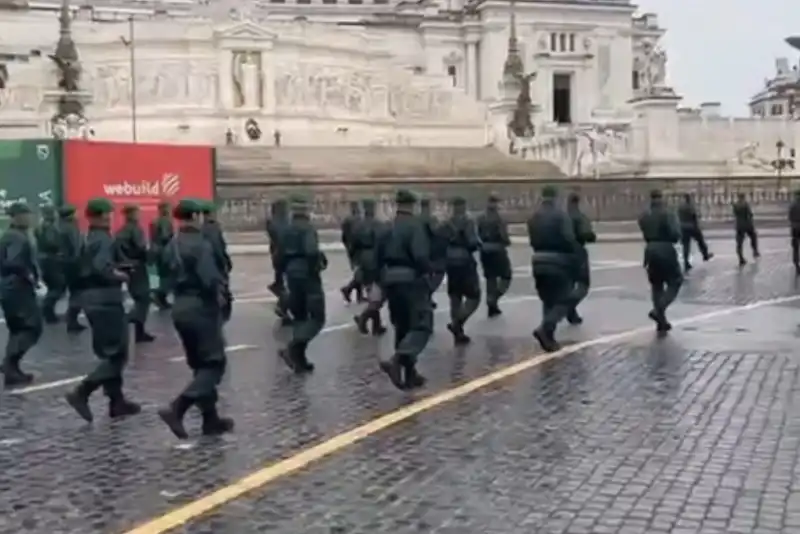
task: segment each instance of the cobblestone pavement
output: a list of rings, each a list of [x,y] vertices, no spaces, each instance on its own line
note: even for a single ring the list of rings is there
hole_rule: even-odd
[[[436,333],[420,364],[430,384],[414,395],[394,391],[376,367],[376,353],[388,354],[391,340],[359,336],[350,326],[354,306],[344,307],[336,287],[348,276],[342,257],[334,254],[327,278],[329,319],[326,331],[310,350],[318,371],[304,379],[292,376],[274,358],[284,333],[273,329],[265,258],[249,257],[238,260],[233,288],[238,297],[234,318],[227,328],[231,362],[222,389],[222,410],[237,420],[237,432],[224,438],[176,442],[158,420],[154,411],[183,385],[189,374],[166,315],[154,312],[150,327],[160,337],[153,346],[137,349],[127,373],[131,396],[146,404],[141,416],[112,423],[102,417],[91,427],[84,426],[62,402],[62,394],[93,365],[87,335],[70,336],[52,327],[24,364],[38,375],[33,387],[0,394],[0,534],[116,534],[225,486],[236,497],[242,490],[241,478],[257,470],[264,486],[195,518],[203,503],[140,529],[137,534],[164,532],[171,519],[188,520],[175,531],[197,534],[415,532],[489,533],[755,533],[800,532],[800,418],[797,411],[800,369],[793,351],[798,336],[796,286],[784,240],[766,240],[760,262],[738,270],[727,243],[715,243],[719,257],[693,271],[672,314],[674,318],[713,314],[705,320],[679,323],[670,339],[655,342],[645,315],[650,307],[638,245],[603,245],[593,251],[595,291],[581,308],[587,324],[561,330],[562,340],[578,342],[606,336],[605,341],[534,365],[496,383],[435,405],[354,443],[339,435],[390,412],[410,410],[467,382],[530,359],[536,352],[530,333],[540,314],[527,272],[527,251],[513,251],[517,275],[500,320],[488,321],[482,309],[468,327],[475,343],[455,351],[438,312]],[[335,453],[289,476],[286,461],[266,474],[262,468],[330,439]],[[645,326],[645,334],[624,339],[607,336]],[[732,306],[749,306],[737,314],[726,314]],[[756,302],[781,297],[785,300],[762,306]]]

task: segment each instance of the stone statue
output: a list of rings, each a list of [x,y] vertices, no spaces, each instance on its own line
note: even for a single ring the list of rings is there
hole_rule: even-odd
[[[527,138],[532,137],[536,134],[531,119],[531,115],[533,111],[532,100],[530,94],[530,87],[531,81],[535,79],[538,74],[534,72],[526,75],[520,75],[516,77],[520,85],[520,90],[513,115],[508,125],[508,129],[513,136],[519,138]]]
[[[260,107],[260,55],[256,52],[240,52],[235,54],[234,58],[233,73],[232,79],[234,86],[236,99],[235,102],[236,107]]]
[[[657,47],[651,43],[645,43],[643,51],[643,56],[641,60],[637,61],[640,90],[647,94],[651,94],[668,91],[666,84],[666,70],[667,56],[665,51]]]
[[[66,92],[75,92],[79,91],[79,83],[81,71],[79,62],[77,62],[51,54],[47,56],[56,64],[59,73],[58,84],[59,88]]]

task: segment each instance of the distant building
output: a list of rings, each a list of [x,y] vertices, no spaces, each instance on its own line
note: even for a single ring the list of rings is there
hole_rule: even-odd
[[[772,78],[765,80],[764,88],[752,98],[749,104],[751,115],[755,117],[800,118],[800,61],[790,66],[790,60],[784,56],[775,60],[776,75]],[[796,49],[800,50],[800,37],[789,37],[785,41]]]

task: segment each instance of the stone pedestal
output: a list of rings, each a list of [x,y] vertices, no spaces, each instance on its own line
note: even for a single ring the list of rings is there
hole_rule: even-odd
[[[53,90],[44,92],[43,102],[46,112],[45,116],[51,118],[45,129],[49,135],[64,138],[86,137],[88,133],[88,122],[84,117],[84,109],[92,102],[92,96],[90,92],[86,91],[68,92],[60,90]]]
[[[630,102],[634,112],[633,129],[633,150],[635,155],[648,162],[666,161],[680,159],[679,140],[679,117],[677,109],[682,97],[676,95],[673,91],[666,89],[660,92],[652,92],[635,97]]]

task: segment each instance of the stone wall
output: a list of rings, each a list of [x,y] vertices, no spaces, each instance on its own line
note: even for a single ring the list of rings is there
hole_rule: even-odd
[[[388,218],[394,213],[394,193],[399,187],[407,188],[431,199],[436,213],[441,216],[447,213],[448,200],[457,195],[466,198],[470,211],[475,212],[482,210],[490,191],[499,194],[503,200],[502,209],[511,223],[523,223],[539,201],[540,193],[544,185],[555,185],[564,193],[578,190],[583,198],[584,210],[594,221],[634,221],[648,203],[650,191],[655,188],[662,189],[670,202],[677,203],[684,192],[693,194],[703,218],[707,220],[730,220],[731,204],[740,192],[746,194],[752,205],[757,219],[783,219],[791,196],[790,185],[785,181],[779,185],[775,178],[753,178],[663,179],[564,180],[552,181],[521,179],[495,179],[356,180],[331,182],[316,181],[222,183],[218,187],[218,197],[222,205],[219,217],[229,231],[263,231],[271,201],[296,194],[304,195],[310,201],[313,221],[320,228],[337,228],[349,211],[349,202],[368,198],[377,199],[379,217]]]

